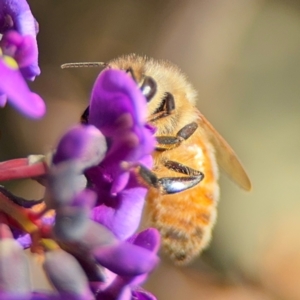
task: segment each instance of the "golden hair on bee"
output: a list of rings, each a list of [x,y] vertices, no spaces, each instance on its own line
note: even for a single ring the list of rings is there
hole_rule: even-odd
[[[248,176],[233,150],[199,111],[195,105],[197,93],[179,68],[170,62],[130,54],[111,60],[106,64],[106,68],[122,69],[129,73],[134,79],[147,100],[148,111],[147,118],[148,123],[157,128],[155,135],[157,142],[156,148],[153,154],[154,164],[152,170],[139,166],[139,177],[149,188],[147,196],[147,211],[151,224],[161,232],[163,248],[169,257],[178,265],[184,265],[193,260],[210,242],[212,229],[215,223],[219,196],[218,171],[218,165],[241,187],[246,190],[251,190],[251,183]],[[88,108],[83,115],[83,121],[88,123]]]

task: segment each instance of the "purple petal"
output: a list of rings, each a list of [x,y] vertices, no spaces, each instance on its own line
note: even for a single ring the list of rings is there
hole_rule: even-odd
[[[53,158],[53,163],[57,164],[63,161],[74,159],[81,161],[85,165],[85,169],[91,166],[96,165],[102,160],[106,152],[107,147],[105,138],[99,130],[95,127],[91,125],[88,126],[78,125],[68,131],[62,138],[59,143],[55,154]]]
[[[36,36],[38,32],[38,27],[37,23],[30,10],[30,8],[26,0],[2,0],[0,3],[0,15],[4,20],[4,17],[10,16],[12,23],[10,28],[7,28],[7,23],[2,24],[2,28],[0,28],[0,32],[2,33],[8,29],[14,29],[22,35],[29,35],[33,38],[32,48],[32,52],[34,56],[34,60],[27,68],[27,74],[29,78],[34,79],[34,77],[40,74],[40,70],[38,66],[38,49],[37,45]]]
[[[23,231],[19,229],[13,228],[11,228],[14,238],[24,249],[26,249],[30,247],[32,243],[31,236]],[[53,215],[47,215],[42,217],[42,223],[46,225],[52,225],[54,222],[55,216]]]
[[[158,262],[158,257],[153,253],[143,248],[126,242],[123,242],[118,245],[110,247],[99,247],[94,249],[93,253],[97,261],[103,266],[113,272],[119,275],[124,276],[135,276],[150,272],[154,268]]]
[[[127,75],[124,71],[109,69],[102,72],[97,79],[93,89],[90,105],[89,114],[89,123],[96,126],[106,136],[110,138],[110,148],[104,161],[102,162],[101,167],[107,176],[112,175],[113,178],[124,172],[120,166],[121,161],[137,162],[145,156],[151,154],[154,149],[155,140],[150,130],[145,126],[146,114],[146,100],[142,93],[137,86],[133,79]]]
[[[33,292],[31,296],[30,300],[61,300],[62,298],[56,294],[52,293],[54,292],[45,291],[43,292]]]
[[[154,295],[147,291],[139,287],[139,288],[133,290],[132,293],[133,299],[140,300],[155,300],[157,299]]]
[[[121,174],[112,182],[112,184],[111,188],[110,193],[112,196],[116,196],[119,193],[125,188],[129,181],[130,177],[130,173],[129,172],[125,172]]]
[[[120,276],[116,276],[114,280],[108,285],[105,288],[101,288],[97,290],[97,298],[95,299],[104,300],[109,300],[113,299],[124,300],[130,300],[132,299],[131,290],[129,286],[126,284],[128,284],[127,280],[125,280],[121,277]]]
[[[73,299],[93,299],[92,293],[89,288],[87,277],[77,261],[74,257],[63,250],[62,249],[51,251],[46,253],[45,257],[45,261],[43,266],[46,273],[50,280],[58,291],[61,293],[77,296],[77,298],[74,297]]]
[[[0,107],[4,107],[6,105],[7,101],[7,96],[5,94],[1,94],[0,97]]]
[[[26,83],[20,73],[17,69],[13,69],[7,65],[3,59],[0,59],[0,72],[1,76],[0,87],[0,94],[6,94],[8,98],[8,101],[24,114],[32,118],[39,118],[43,116],[46,110],[45,105],[43,101],[37,94],[31,93]]]
[[[37,29],[36,22],[30,10],[30,8],[26,0],[2,0],[1,2],[0,9],[1,15],[6,15],[6,14],[10,15],[14,23],[14,27],[22,34],[29,34],[33,36],[37,34],[38,30]]]
[[[56,238],[60,241],[75,243],[75,242],[82,246],[86,249],[90,249],[95,248],[101,246],[114,245],[117,241],[114,235],[105,227],[89,219],[88,218],[88,210],[81,207],[65,207],[58,210],[57,211],[55,224],[53,230]]]
[[[79,207],[66,206],[58,209],[57,210],[54,227],[53,228],[53,232],[57,240],[62,241],[72,242],[80,240],[82,236],[86,233],[89,223],[88,215],[89,211],[87,208],[83,209]]]
[[[2,38],[0,45],[4,54],[13,57],[17,62],[20,68],[26,67],[34,63],[37,55],[36,51],[38,50],[34,48],[35,39],[29,35],[22,36],[16,31],[11,30],[5,33]]]
[[[142,124],[146,118],[146,101],[133,79],[128,76],[124,71],[109,69],[100,73],[99,77],[97,79],[93,88],[90,106],[89,123],[94,125],[102,131],[105,135],[110,136],[115,134],[115,128],[129,128],[136,124]]]
[[[14,237],[21,246],[25,249],[29,248],[30,247],[32,242],[31,238],[29,234],[23,234],[25,233],[20,234],[20,231],[17,231],[13,230]]]
[[[146,188],[140,186],[136,180],[135,176],[132,173],[130,179],[128,186],[124,190],[114,197],[109,194],[109,190],[106,194],[104,188],[97,190],[100,199],[106,202],[92,209],[90,217],[97,222],[105,226],[113,232],[118,239],[124,240],[131,236],[137,229],[139,225],[145,201],[145,197],[147,192]]]
[[[94,207],[97,197],[96,193],[94,191],[87,189],[85,189],[75,196],[72,202],[72,206],[75,206],[83,208],[86,207],[90,209],[93,207]]]
[[[53,165],[49,170],[47,178],[47,195],[44,199],[48,209],[54,209],[72,204],[74,197],[86,187],[86,179],[82,173],[82,165],[76,160],[68,160],[70,161],[63,162],[57,165]]]

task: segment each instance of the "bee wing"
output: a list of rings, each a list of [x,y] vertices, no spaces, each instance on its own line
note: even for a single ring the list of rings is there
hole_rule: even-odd
[[[230,178],[234,181],[242,188],[247,191],[251,190],[251,182],[247,174],[237,156],[233,150],[225,140],[214,128],[204,116],[199,112],[199,125],[205,132],[215,149],[218,163],[224,171],[228,174]]]

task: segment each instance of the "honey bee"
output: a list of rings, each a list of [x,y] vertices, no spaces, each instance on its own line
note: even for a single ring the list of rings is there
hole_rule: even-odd
[[[219,199],[218,170],[218,164],[242,189],[251,190],[251,182],[241,163],[232,149],[195,106],[197,93],[178,67],[169,62],[156,60],[131,54],[113,60],[103,65],[106,67],[125,70],[132,76],[139,86],[147,101],[148,110],[147,121],[156,128],[155,136],[157,140],[156,148],[153,154],[154,164],[153,169],[149,170],[141,166],[140,175],[147,182],[149,189],[147,196],[147,212],[152,225],[160,231],[163,247],[166,253],[176,265],[186,265],[194,258],[208,245],[211,238],[212,229],[215,223],[217,214],[216,208]],[[88,117],[88,109],[82,117],[85,122]]]

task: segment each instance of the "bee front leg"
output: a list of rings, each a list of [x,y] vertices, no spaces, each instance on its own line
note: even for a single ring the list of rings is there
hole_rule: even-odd
[[[176,136],[157,136],[156,139],[158,143],[157,147],[156,145],[156,150],[159,151],[163,151],[172,149],[178,147],[183,141],[188,139],[195,132],[199,125],[195,122],[191,122],[193,123],[188,124],[181,129],[177,132]]]
[[[168,177],[158,178],[155,173],[150,170],[142,165],[139,166],[138,174],[142,179],[146,185],[156,188],[160,190],[161,194],[172,194],[180,192],[193,187],[203,180],[204,176],[202,172],[195,170],[176,162],[168,161],[165,165],[169,168],[174,170],[174,171],[189,175],[190,176],[178,177]]]

